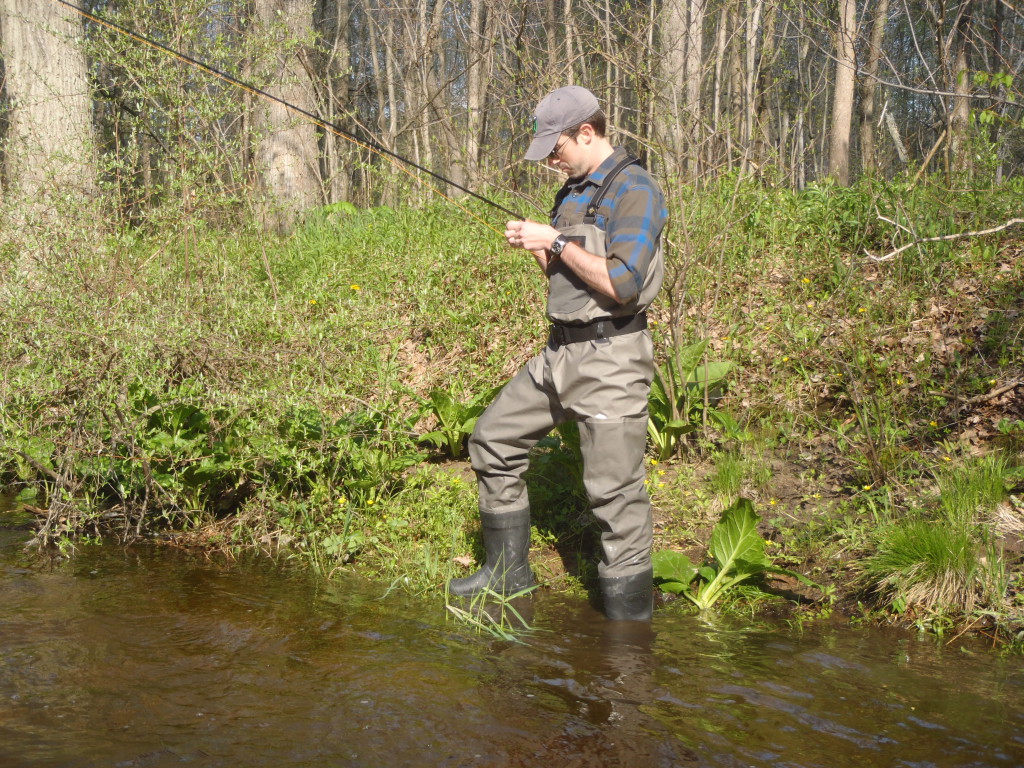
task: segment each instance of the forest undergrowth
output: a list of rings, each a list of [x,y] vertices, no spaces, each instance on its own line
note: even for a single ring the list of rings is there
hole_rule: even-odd
[[[292,236],[270,237],[251,225],[214,226],[192,216],[154,230],[68,225],[44,232],[16,225],[9,210],[0,235],[0,471],[3,483],[37,519],[36,545],[67,554],[104,536],[129,541],[145,535],[226,554],[257,550],[330,573],[351,568],[412,591],[442,591],[448,578],[465,573],[479,553],[474,482],[464,456],[464,441],[486,400],[545,343],[543,280],[532,261],[451,205],[361,210],[341,203],[310,213]],[[723,605],[785,610],[801,620],[840,608],[858,619],[910,624],[938,634],[985,633],[996,643],[1020,643],[1024,632],[1024,469],[1021,228],[895,249],[921,240],[991,228],[1020,215],[1021,180],[983,190],[866,179],[848,190],[826,183],[795,192],[732,177],[699,190],[680,190],[667,239],[668,277],[651,319],[661,370],[653,402],[648,478],[656,516],[656,548],[702,557],[722,512],[744,497],[758,513],[758,533],[774,563],[815,582],[815,589],[778,572],[723,598]],[[537,446],[530,474],[535,571],[546,588],[584,592],[593,586],[597,535],[588,515],[574,430],[564,428]]]

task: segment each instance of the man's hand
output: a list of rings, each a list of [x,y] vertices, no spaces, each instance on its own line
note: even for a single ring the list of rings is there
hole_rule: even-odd
[[[547,251],[554,241],[561,233],[554,227],[525,219],[525,221],[507,221],[505,236],[510,245],[531,251],[541,269],[547,274],[551,257]],[[607,260],[587,251],[582,247],[570,242],[559,257],[577,276],[597,291],[617,301],[621,302],[609,277]]]
[[[505,237],[510,245],[535,252],[545,252],[550,247],[554,240],[560,233],[552,226],[528,220],[522,221],[509,221],[506,225]]]

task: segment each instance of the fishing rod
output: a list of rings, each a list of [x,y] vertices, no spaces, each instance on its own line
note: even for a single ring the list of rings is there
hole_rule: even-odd
[[[440,190],[428,184],[411,172],[408,168],[421,172],[519,220],[526,217],[435,172],[430,170],[391,150],[371,138],[361,138],[339,126],[270,93],[259,87],[238,79],[210,65],[65,0],[54,0],[87,20],[149,46],[205,73],[256,96],[281,105],[316,125],[360,147],[379,155],[465,212],[499,234],[504,235],[501,231]]]

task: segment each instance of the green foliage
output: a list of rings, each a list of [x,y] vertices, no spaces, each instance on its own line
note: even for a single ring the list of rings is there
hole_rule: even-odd
[[[740,493],[745,474],[745,462],[737,452],[731,451],[726,451],[715,456],[715,470],[711,478],[712,485],[717,493],[729,503]]]
[[[765,543],[756,529],[760,521],[749,500],[742,498],[724,512],[721,519],[712,532],[709,548],[710,562],[702,566],[693,565],[687,556],[678,552],[666,550],[655,552],[653,558],[655,583],[664,591],[683,595],[703,611],[712,607],[720,598],[751,578],[771,572],[789,575],[810,586],[817,586],[803,575],[775,566],[765,552]]]
[[[461,402],[446,390],[436,389],[431,390],[428,401],[425,405],[425,410],[437,420],[438,428],[419,437],[419,442],[430,444],[442,450],[451,458],[459,458],[464,453],[466,441],[472,432],[477,420],[500,389],[501,386],[487,389],[472,397],[465,403]]]
[[[659,460],[666,460],[675,454],[683,437],[699,428],[705,416],[725,427],[733,423],[729,415],[706,403],[706,399],[713,397],[712,392],[723,383],[734,366],[733,362],[713,362],[701,364],[710,339],[705,339],[694,344],[671,350],[665,363],[655,371],[650,394],[648,432]]]
[[[533,586],[511,595],[502,595],[490,589],[485,590],[466,601],[454,601],[446,593],[446,609],[458,622],[472,629],[478,634],[482,633],[507,642],[523,642],[521,635],[533,631],[532,627],[515,605],[516,601],[530,594],[537,587]]]
[[[131,231],[102,238],[79,230],[36,259],[32,277],[11,268],[22,245],[0,226],[0,361],[0,472],[46,517],[45,539],[70,542],[104,531],[130,538],[160,526],[202,530],[227,549],[255,548],[309,562],[325,573],[352,566],[414,591],[438,590],[455,569],[451,558],[473,551],[476,491],[441,462],[424,462],[427,447],[460,454],[476,406],[543,342],[543,279],[530,263],[444,204],[421,209],[335,205],[314,211],[291,237],[269,238],[245,226],[221,232],[210,226]],[[976,572],[976,610],[1005,611],[997,583],[1019,579],[1017,564],[996,556],[998,540],[983,523],[1011,479],[1024,432],[1012,410],[988,420],[989,393],[1015,380],[1021,363],[1019,300],[1024,274],[1011,241],[987,237],[969,246],[930,243],[889,262],[868,262],[861,252],[883,253],[916,237],[949,233],[1015,215],[1024,186],[1016,180],[981,194],[947,192],[935,185],[872,181],[796,194],[735,178],[692,192],[685,233],[667,253],[673,277],[651,319],[684,318],[688,337],[703,340],[678,348],[652,323],[661,366],[651,396],[653,452],[673,456],[690,428],[709,423],[724,437],[708,486],[698,481],[707,467],[663,468],[651,491],[669,523],[659,534],[668,542],[689,541],[707,506],[709,488],[730,504],[738,490],[780,497],[770,466],[788,460],[805,514],[777,504],[788,558],[810,552],[822,563],[874,551],[874,535],[918,505],[932,509],[936,519],[968,521],[978,562],[1002,564]],[[584,490],[577,438],[571,425],[538,444],[528,472],[536,538],[571,559],[595,533]],[[713,552],[708,562],[679,569],[666,581],[707,600],[746,565],[723,571]],[[1006,466],[962,459],[957,437],[968,413],[980,415],[979,434],[990,420]],[[756,581],[748,576],[714,602]],[[743,412],[743,428],[727,414]]]
[[[991,512],[1007,497],[1007,478],[1010,470],[1006,458],[1000,454],[990,454],[969,460],[958,466],[953,465],[940,467],[936,474],[943,513],[947,520],[965,527],[976,525],[982,518],[982,514]]]
[[[877,551],[863,561],[863,571],[869,583],[900,613],[912,610],[926,613],[953,612],[960,615],[970,615],[984,598],[989,605],[1002,603],[1002,594],[993,592],[989,566],[998,567],[1001,557],[988,564],[983,556],[985,551],[975,533],[962,525],[946,520],[929,520],[916,515],[912,519],[897,522],[881,530],[877,537]]]

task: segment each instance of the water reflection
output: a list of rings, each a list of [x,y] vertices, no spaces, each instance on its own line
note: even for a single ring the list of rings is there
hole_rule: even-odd
[[[822,625],[798,634],[784,627],[719,620],[715,623],[661,612],[651,627],[609,623],[582,600],[542,594],[520,606],[536,629],[519,644],[477,635],[448,620],[441,602],[399,595],[351,577],[324,585],[299,572],[263,562],[220,564],[178,552],[148,548],[87,547],[73,560],[46,568],[20,557],[19,532],[0,531],[0,766],[307,766],[829,766],[1018,766],[1024,763],[1024,673],[1020,659],[982,652],[971,655],[905,634]]]

